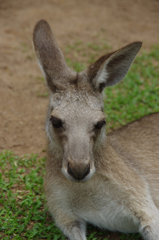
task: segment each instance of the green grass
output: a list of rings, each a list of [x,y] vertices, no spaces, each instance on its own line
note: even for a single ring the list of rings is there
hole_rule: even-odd
[[[65,239],[61,232],[55,226],[47,210],[43,189],[43,179],[45,168],[44,164],[45,160],[41,159],[34,155],[20,158],[7,151],[0,153],[0,239],[9,240],[35,239],[60,240]],[[149,53],[142,53],[136,60],[126,78],[119,84],[114,87],[106,89],[105,110],[107,117],[107,126],[108,130],[118,127],[143,116],[150,113],[159,112],[159,70],[158,66],[159,60],[159,48],[154,47]],[[76,70],[79,71],[83,70],[87,63],[89,63],[109,49],[111,48],[104,44],[99,47],[98,44],[90,44],[84,45],[83,43],[79,42],[67,48],[65,52],[68,64]],[[114,235],[112,233],[111,238],[109,232],[100,230],[89,226],[88,235],[89,235],[88,240],[108,240],[112,239],[125,240],[135,240],[139,239],[139,235],[126,235],[122,234]],[[72,50],[75,52],[73,56],[70,55]],[[82,64],[79,63],[79,59],[81,60]]]
[[[26,239],[65,239],[61,235],[60,231],[55,227],[49,216],[45,207],[45,202],[44,198],[43,189],[44,163],[44,159],[38,159],[36,155],[20,158],[9,152],[4,152],[0,154],[0,190],[1,188],[0,197],[0,239],[8,240],[11,239],[17,240]]]

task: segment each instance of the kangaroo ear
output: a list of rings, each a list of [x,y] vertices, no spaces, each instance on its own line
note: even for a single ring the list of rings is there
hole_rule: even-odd
[[[55,40],[50,27],[48,23],[44,20],[40,20],[36,25],[33,32],[33,41],[35,49],[36,54],[40,64],[40,66],[45,77],[47,81],[47,83],[49,87],[52,91],[56,91],[56,89],[63,89],[65,86],[65,79],[69,78],[71,74],[71,71],[67,66],[63,55]]]
[[[112,53],[105,55],[100,58],[88,68],[88,72],[87,72],[89,80],[93,86],[93,88],[101,92],[105,87],[114,85],[124,78],[136,55],[141,47],[142,43],[140,42],[134,42]]]

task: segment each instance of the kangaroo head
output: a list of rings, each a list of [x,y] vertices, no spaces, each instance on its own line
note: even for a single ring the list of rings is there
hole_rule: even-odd
[[[45,20],[41,20],[35,25],[33,36],[33,40],[36,53],[50,91],[50,101],[46,129],[51,148],[58,148],[61,154],[61,161],[60,165],[63,173],[68,179],[81,181],[89,179],[95,172],[94,155],[95,148],[105,142],[105,126],[106,122],[103,107],[102,92],[105,87],[111,86],[119,82],[124,77],[141,46],[141,42],[134,42],[116,51],[101,57],[94,63],[89,66],[88,69],[78,74],[68,68],[64,59],[64,57],[55,40],[49,25]]]

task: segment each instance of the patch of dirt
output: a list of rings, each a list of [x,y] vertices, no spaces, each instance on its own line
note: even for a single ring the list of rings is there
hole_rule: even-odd
[[[45,147],[45,140],[44,125],[47,108],[48,99],[44,96],[47,90],[44,83],[41,79],[41,73],[37,65],[32,46],[32,33],[35,23],[40,19],[46,19],[50,24],[54,30],[56,38],[63,49],[70,44],[77,41],[88,42],[94,42],[99,36],[115,49],[123,45],[133,41],[140,40],[144,43],[143,48],[147,49],[153,45],[159,43],[159,0],[120,0],[87,0],[83,1],[73,0],[65,1],[67,0],[38,0],[34,1],[30,0],[25,1],[23,0],[0,0],[0,151],[4,149],[9,149],[20,155],[30,153],[37,153],[41,155]]]

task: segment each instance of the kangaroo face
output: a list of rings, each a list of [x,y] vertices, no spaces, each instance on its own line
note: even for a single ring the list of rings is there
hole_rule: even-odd
[[[64,175],[68,178],[72,180],[87,180],[94,174],[95,170],[94,159],[93,154],[93,150],[98,141],[105,136],[105,123],[106,125],[105,117],[102,106],[101,99],[95,95],[91,95],[84,91],[80,91],[75,90],[71,91],[54,94],[51,99],[51,109],[50,113],[48,117],[48,123],[47,130],[50,141],[56,141],[56,143],[60,145],[63,153],[62,166],[62,171]],[[58,103],[56,102],[56,98],[58,98]]]
[[[59,148],[61,152],[61,169],[63,173],[68,179],[82,181],[87,180],[92,176],[95,171],[94,156],[93,152],[97,144],[105,138],[105,117],[103,111],[102,92],[105,87],[114,85],[124,77],[141,46],[141,42],[134,42],[116,51],[101,57],[96,62],[92,64],[83,72],[78,74],[68,68],[63,55],[55,40],[49,25],[45,20],[42,20],[37,23],[34,30],[33,37],[34,47],[48,85],[50,92],[50,102],[46,128],[48,137],[49,137],[51,148]]]

